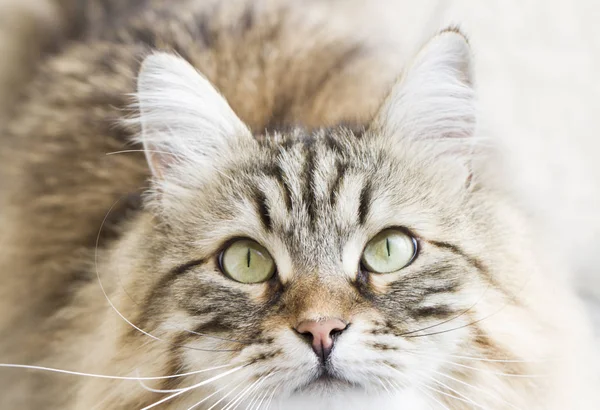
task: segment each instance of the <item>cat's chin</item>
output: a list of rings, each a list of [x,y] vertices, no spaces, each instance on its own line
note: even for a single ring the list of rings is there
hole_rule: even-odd
[[[377,408],[383,410],[425,410],[432,407],[426,402],[422,396],[412,389],[379,394],[370,394],[362,387],[337,379],[323,379],[319,378],[296,390],[287,397],[275,399],[273,405],[273,410],[304,410],[311,408],[318,410],[360,410]]]
[[[331,375],[323,372],[321,375],[294,390],[293,395],[328,396],[335,393],[341,393],[353,391],[363,391],[362,387],[343,379]]]

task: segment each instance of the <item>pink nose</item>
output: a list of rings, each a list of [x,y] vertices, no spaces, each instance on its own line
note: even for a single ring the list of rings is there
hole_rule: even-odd
[[[296,327],[296,331],[301,334],[307,336],[311,339],[311,344],[314,351],[324,364],[330,354],[334,344],[334,337],[343,331],[347,328],[347,324],[339,319],[326,319],[328,320],[317,321],[309,320],[299,323]]]

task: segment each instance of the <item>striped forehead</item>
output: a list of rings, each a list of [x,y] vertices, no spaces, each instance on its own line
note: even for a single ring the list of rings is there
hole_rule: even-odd
[[[352,163],[355,149],[351,144],[348,137],[356,137],[348,131],[344,133],[332,134],[325,131],[320,131],[309,135],[295,134],[293,140],[275,141],[266,142],[268,153],[267,164],[257,170],[254,176],[255,191],[253,195],[261,221],[267,231],[273,231],[284,236],[295,245],[301,243],[304,248],[314,241],[321,250],[326,243],[329,247],[337,244],[328,242],[338,238],[347,237],[353,230],[364,223],[370,208],[371,186],[367,174]]]

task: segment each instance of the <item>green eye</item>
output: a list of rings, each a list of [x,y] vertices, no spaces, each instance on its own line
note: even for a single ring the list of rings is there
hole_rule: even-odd
[[[271,278],[275,271],[275,263],[267,250],[256,242],[248,239],[242,239],[234,242],[227,248],[223,251],[220,257],[220,263],[222,271],[233,280],[243,283],[256,283],[263,282]]]
[[[363,253],[361,261],[363,265],[368,271],[376,273],[389,273],[397,271],[405,267],[410,264],[416,255],[417,248],[415,239],[403,231],[398,229],[387,229],[375,236],[367,245]]]

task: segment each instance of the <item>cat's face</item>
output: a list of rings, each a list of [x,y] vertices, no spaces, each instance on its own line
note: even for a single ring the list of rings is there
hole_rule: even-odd
[[[265,376],[264,387],[282,383],[280,393],[355,388],[378,392],[402,386],[438,365],[436,358],[459,351],[471,330],[442,331],[461,326],[474,318],[465,312],[486,287],[486,279],[480,263],[462,250],[469,210],[458,183],[452,184],[445,175],[429,171],[408,152],[387,152],[369,141],[370,135],[358,135],[340,128],[306,135],[299,131],[281,141],[268,140],[236,158],[235,163],[221,169],[212,182],[197,188],[195,195],[180,200],[178,206],[186,218],[164,218],[169,225],[155,245],[150,265],[170,267],[172,272],[161,272],[168,279],[159,283],[153,302],[156,306],[171,306],[177,317],[177,327],[166,312],[152,312],[154,325],[173,326],[188,346],[228,351],[208,354],[184,348],[180,353],[191,363],[227,364],[246,366],[238,377],[250,381]],[[236,342],[201,336],[197,333],[240,341]],[[455,317],[447,326],[438,324]]]
[[[140,76],[140,98],[145,142],[155,177],[155,192],[150,202],[155,212],[154,223],[139,251],[138,271],[156,279],[148,291],[140,323],[144,329],[173,343],[173,371],[191,371],[206,367],[228,365],[232,373],[212,383],[207,391],[233,392],[265,400],[269,394],[279,398],[360,394],[382,395],[405,391],[421,391],[431,380],[453,356],[481,354],[492,344],[488,334],[475,323],[483,315],[477,303],[490,288],[497,286],[486,265],[472,250],[485,247],[486,211],[473,205],[473,182],[461,152],[453,152],[473,131],[472,97],[468,73],[468,49],[461,36],[448,31],[434,39],[391,93],[375,121],[366,131],[340,127],[308,132],[299,129],[254,139],[211,87],[182,61],[162,54],[149,57]]]

